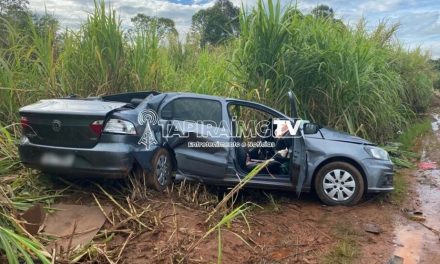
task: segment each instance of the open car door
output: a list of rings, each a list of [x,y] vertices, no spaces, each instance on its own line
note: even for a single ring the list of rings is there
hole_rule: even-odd
[[[220,179],[224,177],[226,170],[228,153],[228,148],[211,146],[218,142],[229,142],[228,130],[221,126],[223,106],[220,101],[200,98],[182,97],[173,100],[163,107],[161,111],[161,116],[169,121],[169,126],[170,130],[167,139],[169,145],[174,151],[178,166],[178,171],[184,175],[193,175],[201,177],[207,177],[211,179]]]
[[[307,159],[305,145],[304,136],[301,124],[296,135],[293,135],[292,142],[292,152],[291,157],[292,167],[291,176],[292,182],[296,187],[296,192],[299,197],[306,177],[307,167]],[[299,118],[297,109],[296,98],[293,92],[289,90],[288,94],[291,110],[290,116],[294,127],[296,122],[303,122]]]

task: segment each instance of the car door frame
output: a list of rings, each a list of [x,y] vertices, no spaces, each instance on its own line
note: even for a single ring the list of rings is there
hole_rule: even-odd
[[[189,144],[189,141],[183,139],[177,146],[170,145],[174,152],[177,163],[177,172],[183,176],[194,177],[202,181],[219,180],[219,178],[223,178],[226,172],[227,165],[227,161],[229,154],[229,150],[225,148],[216,149],[213,155],[212,154],[201,151],[201,148],[195,147],[191,152],[190,148],[183,148],[183,144]],[[159,115],[162,120],[167,120],[168,123],[177,120],[169,119],[162,119],[162,110],[168,105],[177,100],[183,99],[206,100],[214,101],[219,103],[221,108],[221,122],[224,122],[225,116],[225,103],[224,99],[202,95],[183,94],[185,95],[181,95],[175,96],[163,103],[159,108]],[[191,163],[191,170],[189,167],[187,162]],[[199,124],[196,126],[203,126],[203,124]],[[190,139],[191,135],[187,138]]]
[[[299,127],[298,135],[292,138],[292,142],[290,158],[292,167],[291,168],[288,180],[284,179],[274,179],[263,174],[262,177],[256,176],[249,182],[258,185],[276,185],[280,187],[287,187],[288,189],[295,188],[298,195],[299,195],[301,191],[306,178],[307,178],[307,156],[304,135],[301,127]],[[226,101],[226,111],[229,124],[232,122],[228,109],[229,105],[240,105],[256,109],[270,114],[277,118],[281,118],[293,121],[294,122],[301,122],[297,115],[296,100],[292,91],[288,94],[291,106],[291,114],[296,115],[296,116],[292,117],[265,105],[253,102],[242,100],[237,100],[231,99]],[[241,178],[247,175],[239,169],[239,165],[235,164],[236,156],[235,150],[233,156],[235,172]]]
[[[308,166],[307,153],[304,133],[302,127],[303,124],[301,119],[299,117],[296,100],[297,100],[296,96],[293,91],[289,90],[287,95],[289,100],[291,111],[291,120],[294,122],[301,122],[296,136],[292,137],[292,143],[291,164],[292,172],[291,170],[292,178],[292,184],[295,186],[297,195],[299,196],[303,188],[303,186],[308,176]],[[298,177],[294,177],[295,174]]]
[[[230,105],[235,105],[247,107],[260,111],[264,112],[271,115],[275,118],[286,119],[290,119],[288,116],[272,108],[262,104],[243,100],[233,99],[229,99],[226,103],[226,109],[228,121],[227,120],[228,124],[232,124],[232,120],[228,109]],[[251,184],[266,185],[276,184],[279,185],[283,185],[286,187],[292,187],[291,175],[286,174],[287,178],[283,177],[273,178],[268,175],[270,174],[257,174],[250,182]],[[241,180],[248,174],[239,167],[241,166],[236,163],[237,160],[235,148],[233,148],[233,154],[231,159],[235,170],[235,174],[239,176]],[[235,140],[232,136],[231,141]],[[231,136],[234,131],[231,130]],[[230,125],[231,128],[233,127]]]

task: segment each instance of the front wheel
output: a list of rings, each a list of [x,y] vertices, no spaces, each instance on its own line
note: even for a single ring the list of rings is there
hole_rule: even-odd
[[[326,165],[319,170],[315,178],[315,190],[320,200],[327,205],[356,205],[361,199],[364,192],[365,186],[363,178],[360,172],[351,164],[344,162],[333,162]]]

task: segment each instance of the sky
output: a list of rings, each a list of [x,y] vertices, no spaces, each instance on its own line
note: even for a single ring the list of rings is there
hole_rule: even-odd
[[[362,17],[368,21],[368,27],[372,28],[381,21],[385,21],[389,23],[401,23],[397,36],[400,42],[410,49],[420,47],[430,53],[433,58],[440,58],[440,0],[318,0],[298,0],[297,5],[306,14],[319,4],[326,4],[333,8],[337,17],[350,25],[355,25]],[[182,37],[188,32],[190,28],[192,15],[199,10],[213,5],[216,0],[111,0],[110,2],[122,21],[123,27],[128,29],[131,25],[130,18],[139,13],[143,13],[147,15],[171,18],[175,21],[177,29]],[[60,20],[62,26],[76,29],[86,19],[88,14],[93,10],[94,4],[93,0],[30,0],[30,9],[38,14],[42,14],[46,11]],[[235,5],[250,8],[256,4],[256,0],[231,0]],[[290,0],[280,0],[285,5],[289,4]]]

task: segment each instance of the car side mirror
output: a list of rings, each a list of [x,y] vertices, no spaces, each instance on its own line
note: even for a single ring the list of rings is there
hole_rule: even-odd
[[[303,126],[303,133],[306,134],[316,134],[319,130],[320,126],[318,124],[312,123],[305,123]]]

